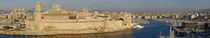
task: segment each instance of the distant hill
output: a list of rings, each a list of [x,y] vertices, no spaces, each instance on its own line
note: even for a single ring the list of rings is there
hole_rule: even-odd
[[[0,9],[0,13],[9,13],[11,11],[9,10],[4,10]]]
[[[210,12],[210,8],[208,9],[207,9],[196,11],[193,12],[204,13],[209,13]]]
[[[101,9],[99,10],[95,10],[93,11],[106,12],[125,12],[123,11],[130,12],[134,12],[138,13],[145,12],[161,12],[159,13],[164,12],[184,12],[182,13],[186,12],[190,12],[188,11],[192,12],[190,11],[196,12],[198,11],[195,11],[187,9],[135,9],[125,10],[121,9],[123,10],[119,10],[107,9]]]

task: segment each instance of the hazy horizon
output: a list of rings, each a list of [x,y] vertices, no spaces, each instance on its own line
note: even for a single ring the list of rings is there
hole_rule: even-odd
[[[42,7],[43,9],[47,9],[51,8],[52,4],[60,4],[62,8],[67,9],[78,9],[82,8],[97,9],[95,8],[102,9],[126,9],[124,8],[131,9],[156,9],[171,10],[188,9],[206,9],[210,8],[210,2],[209,2],[210,0],[0,0],[0,9],[6,9],[17,8],[21,8],[32,9],[34,6],[35,2],[40,2],[42,3]]]

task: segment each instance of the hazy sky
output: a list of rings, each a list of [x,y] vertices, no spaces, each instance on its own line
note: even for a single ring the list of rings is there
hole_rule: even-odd
[[[0,0],[0,9],[16,8],[25,8],[29,9],[33,8],[34,4],[34,3],[39,1],[43,4],[43,8],[50,8],[52,4],[61,4],[61,7],[66,9],[81,8],[109,8],[116,9],[125,8],[132,9],[136,8],[145,9],[167,9],[165,8],[169,9],[173,9],[177,8],[179,9],[184,8],[182,9],[187,8],[202,8],[207,9],[205,8],[210,8],[210,0]]]

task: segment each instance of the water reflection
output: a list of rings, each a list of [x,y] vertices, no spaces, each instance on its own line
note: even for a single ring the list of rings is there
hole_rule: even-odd
[[[29,36],[32,38],[131,38],[131,30],[127,30],[125,31],[118,32],[108,33],[103,33],[95,34],[91,34],[77,35],[59,35],[45,36]]]
[[[0,38],[30,38],[27,36],[17,36],[5,35],[0,35]]]

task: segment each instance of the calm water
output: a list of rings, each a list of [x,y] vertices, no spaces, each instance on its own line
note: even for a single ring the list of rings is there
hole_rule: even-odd
[[[142,29],[135,29],[118,32],[108,33],[93,34],[78,35],[60,35],[46,36],[13,36],[1,35],[0,38],[159,38],[161,36],[169,37],[170,36],[169,29],[170,24],[169,24],[162,22],[155,21],[151,20],[149,20],[150,24],[143,24],[141,25],[145,27]]]

